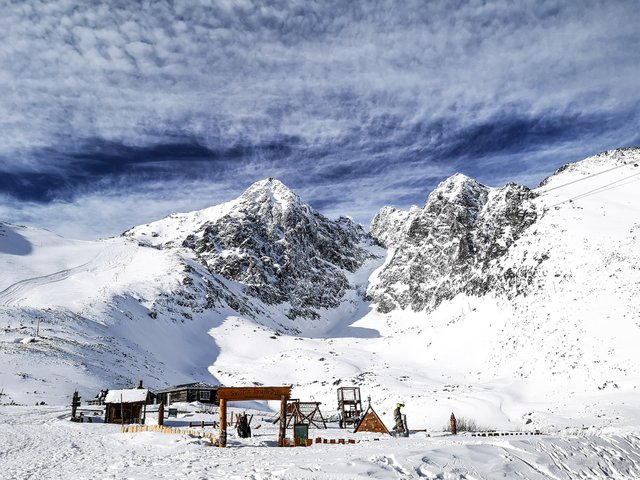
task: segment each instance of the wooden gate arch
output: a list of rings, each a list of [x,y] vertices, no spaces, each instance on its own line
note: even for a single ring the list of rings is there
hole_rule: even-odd
[[[227,401],[280,401],[280,420],[278,442],[278,446],[283,447],[286,434],[287,401],[290,399],[292,386],[277,386],[275,387],[219,387],[217,393],[219,402],[220,426],[219,447],[223,448],[226,447],[227,439],[226,409]]]

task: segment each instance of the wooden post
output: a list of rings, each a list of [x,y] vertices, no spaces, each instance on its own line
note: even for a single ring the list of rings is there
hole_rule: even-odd
[[[158,424],[159,426],[163,426],[164,424],[164,406],[162,402],[161,402],[158,407]]]
[[[226,447],[227,435],[227,418],[226,403],[226,399],[220,399],[220,404],[219,408],[220,416],[220,430],[219,447],[222,448]]]
[[[450,419],[450,430],[452,435],[456,435],[457,433],[457,426],[456,419],[453,413],[452,412]]]
[[[72,418],[76,418],[77,409],[81,404],[81,398],[78,394],[77,390],[75,390],[73,395],[72,402]]]
[[[284,446],[284,441],[286,434],[286,427],[287,413],[286,409],[287,403],[287,397],[283,395],[281,397],[280,420],[278,443],[279,448]]]

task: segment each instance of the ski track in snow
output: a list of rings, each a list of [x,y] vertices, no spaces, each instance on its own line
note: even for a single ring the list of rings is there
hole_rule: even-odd
[[[115,246],[107,248],[99,253],[91,260],[80,265],[71,268],[65,269],[49,274],[25,279],[14,283],[0,292],[0,305],[4,306],[17,305],[26,298],[26,294],[32,290],[50,284],[60,282],[80,273],[90,272],[98,270],[102,272],[115,268],[126,263],[126,259],[133,255],[125,253],[123,248]]]
[[[24,294],[30,290],[48,284],[62,281],[77,273],[90,271],[91,261],[84,264],[68,269],[63,270],[47,275],[27,279],[17,282],[0,292],[0,304],[5,306],[18,304],[21,299],[24,299]]]

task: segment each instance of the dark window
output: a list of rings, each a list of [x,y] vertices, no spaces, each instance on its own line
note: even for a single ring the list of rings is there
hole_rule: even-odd
[[[210,400],[210,391],[199,391],[199,400]]]

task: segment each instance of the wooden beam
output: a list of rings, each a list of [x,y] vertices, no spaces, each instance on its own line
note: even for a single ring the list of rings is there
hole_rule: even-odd
[[[284,446],[284,441],[286,434],[286,430],[287,402],[288,396],[282,395],[281,397],[280,420],[278,443],[279,448]]]
[[[226,406],[226,399],[220,399],[219,405],[220,423],[220,428],[219,447],[222,448],[226,447],[227,435],[227,429]]]
[[[281,386],[277,387],[219,387],[218,392],[218,400],[239,401],[264,400],[280,400],[283,395],[290,399],[292,386]]]

